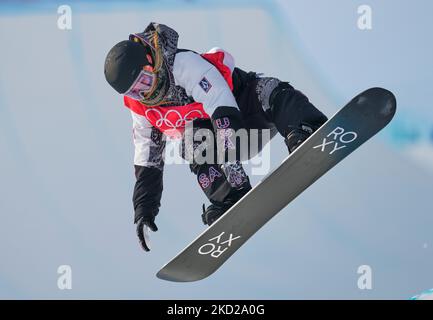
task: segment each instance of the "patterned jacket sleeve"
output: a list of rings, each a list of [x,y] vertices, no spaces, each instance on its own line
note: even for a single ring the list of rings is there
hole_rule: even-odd
[[[193,97],[194,100],[203,104],[204,109],[211,118],[212,124],[215,131],[219,130],[222,131],[217,137],[223,137],[227,142],[223,144],[226,148],[227,153],[225,157],[228,160],[230,151],[239,159],[247,157],[239,153],[244,149],[239,147],[240,142],[229,131],[236,131],[245,127],[241,115],[237,102],[226,80],[217,68],[197,53],[190,51],[176,53],[173,71],[176,83],[185,88],[187,94]],[[234,59],[226,52],[223,54],[228,58],[225,64],[232,71],[234,67]]]
[[[151,125],[146,118],[131,111],[133,122],[133,138],[135,149],[134,161],[136,181],[133,194],[133,202],[135,214],[133,222],[137,222],[140,217],[145,216],[155,217],[158,213],[163,189],[163,176],[165,140],[162,133]]]

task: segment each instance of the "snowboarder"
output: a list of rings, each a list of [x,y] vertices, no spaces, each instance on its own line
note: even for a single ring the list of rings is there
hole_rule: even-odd
[[[235,66],[233,57],[223,49],[215,48],[203,54],[199,54],[191,50],[178,49],[178,33],[164,24],[150,23],[143,33],[130,34],[129,39],[117,43],[108,53],[105,61],[104,72],[107,81],[117,92],[124,95],[124,103],[132,112],[135,153],[134,161],[136,180],[133,197],[135,215],[134,221],[137,225],[137,233],[142,248],[146,251],[150,250],[145,239],[145,227],[157,232],[155,218],[158,214],[163,187],[162,181],[164,161],[163,156],[165,144],[164,136],[180,133],[183,140],[182,156],[186,158],[185,126],[192,123],[194,130],[204,128],[216,133],[230,130],[249,129],[270,130],[271,135],[282,134],[289,153],[293,151],[327,120],[326,116],[310,103],[307,97],[288,83],[272,77],[264,77],[254,72],[246,72]],[[211,203],[203,212],[202,221],[209,226],[251,189],[249,179],[242,167],[240,154],[236,152],[236,161],[228,161],[226,156],[222,162],[217,160],[210,163],[190,163],[191,171],[196,175],[200,186]],[[236,140],[231,142],[227,135],[226,149],[240,149]],[[198,147],[194,143],[193,150]]]

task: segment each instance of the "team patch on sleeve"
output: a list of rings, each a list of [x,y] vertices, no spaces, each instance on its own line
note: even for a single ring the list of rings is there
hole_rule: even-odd
[[[207,77],[203,77],[200,81],[199,84],[202,89],[207,93],[209,92],[209,91],[212,87],[211,83],[205,78]]]

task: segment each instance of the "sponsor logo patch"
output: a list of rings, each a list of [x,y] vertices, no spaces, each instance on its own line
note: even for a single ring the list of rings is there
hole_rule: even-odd
[[[199,84],[202,89],[203,89],[207,94],[209,91],[212,87],[211,83],[205,78],[207,77],[203,77],[202,80],[200,80]]]

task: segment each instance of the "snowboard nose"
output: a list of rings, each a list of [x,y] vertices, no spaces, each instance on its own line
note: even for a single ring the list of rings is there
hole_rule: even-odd
[[[359,95],[352,100],[363,109],[364,113],[371,114],[372,109],[376,110],[375,114],[383,118],[387,123],[391,120],[394,115],[396,111],[396,98],[394,94],[390,91],[386,89],[378,87],[374,87],[365,91]]]

